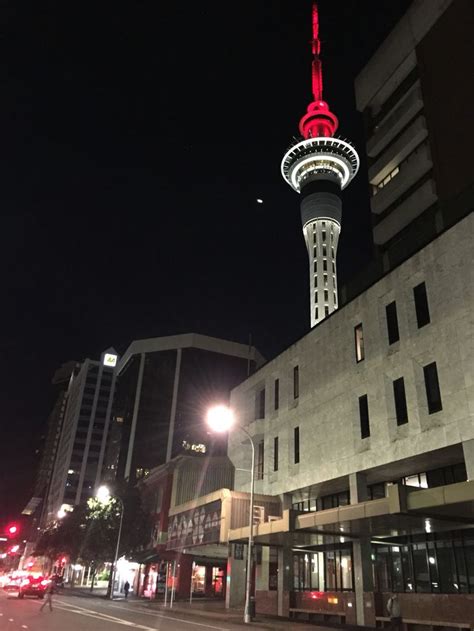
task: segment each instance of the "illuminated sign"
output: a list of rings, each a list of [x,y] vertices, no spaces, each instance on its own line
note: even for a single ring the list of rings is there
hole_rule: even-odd
[[[107,353],[105,353],[104,356],[103,361],[103,365],[106,366],[111,367],[115,367],[117,363],[118,356],[113,354]]]
[[[192,451],[196,453],[200,453],[205,454],[207,450],[207,448],[205,444],[201,444],[189,443],[188,441],[184,440],[182,443],[184,450],[188,451]]]

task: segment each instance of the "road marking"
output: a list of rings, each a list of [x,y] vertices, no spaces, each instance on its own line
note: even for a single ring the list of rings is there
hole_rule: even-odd
[[[10,621],[8,622],[12,622],[15,620],[12,618],[7,619]]]
[[[22,625],[23,630],[24,629],[28,629],[28,626],[26,625]]]
[[[86,608],[63,601],[55,601],[70,607],[61,607],[66,611],[87,615],[103,620],[109,620],[126,626],[130,626],[147,631],[157,631],[156,628],[152,628],[147,626],[134,623],[124,619],[108,615],[95,610],[86,609]],[[178,618],[173,616],[168,616],[164,615],[160,612],[153,613],[137,607],[134,608],[111,604],[110,606],[134,612],[139,608],[141,613],[157,618],[180,622],[191,625],[212,629],[219,631],[230,631],[230,629],[192,621]],[[74,609],[69,608],[74,606]]]

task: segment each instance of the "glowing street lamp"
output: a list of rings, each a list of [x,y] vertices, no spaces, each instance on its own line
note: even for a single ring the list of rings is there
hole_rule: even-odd
[[[252,450],[251,469],[250,503],[249,512],[249,531],[247,557],[246,586],[246,590],[244,616],[244,623],[248,625],[251,621],[250,605],[251,589],[252,555],[253,539],[253,516],[254,494],[255,449],[255,444],[253,438],[246,429],[237,424],[237,429],[241,430],[247,437],[251,445]],[[227,432],[235,426],[235,416],[232,410],[228,407],[224,405],[216,405],[208,410],[206,417],[207,424],[212,431],[219,433]]]
[[[96,493],[96,499],[103,504],[108,504],[112,498],[113,499],[117,500],[120,506],[120,519],[114,561],[111,573],[111,580],[110,599],[113,601],[115,577],[117,566],[120,544],[124,510],[124,505],[122,500],[119,496],[111,494],[107,486],[104,485],[99,487]]]

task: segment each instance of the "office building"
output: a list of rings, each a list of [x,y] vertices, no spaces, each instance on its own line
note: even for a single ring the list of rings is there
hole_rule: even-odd
[[[359,74],[355,82],[357,108],[363,114],[367,135],[366,150],[368,159],[374,243],[384,272],[394,267],[473,209],[473,185],[471,151],[474,140],[474,128],[472,124],[472,104],[474,97],[472,32],[474,24],[474,6],[470,0],[415,0],[407,12]]]
[[[377,247],[376,273],[368,269],[364,289],[351,296],[320,324],[232,391],[231,405],[257,445],[256,493],[279,500],[280,508],[262,518],[255,529],[256,556],[255,587],[257,612],[327,621],[383,626],[388,623],[386,606],[390,593],[398,592],[402,616],[408,629],[472,629],[474,618],[474,365],[472,361],[474,289],[473,260],[473,177],[469,158],[473,129],[470,112],[472,100],[472,3],[464,0],[415,0],[403,18],[359,75],[356,86],[358,107],[366,116],[374,242]],[[249,535],[249,527],[231,528],[227,538],[233,545],[227,576],[231,605],[243,602],[244,569],[239,554]],[[248,493],[251,450],[244,446],[237,430],[229,436],[228,455],[236,468],[235,491]]]
[[[207,408],[217,402],[228,402],[230,390],[263,363],[263,359],[255,348],[225,340],[194,334],[179,335],[139,340],[132,342],[119,362],[117,369],[117,386],[107,459],[106,474],[109,479],[116,477],[133,481],[144,477],[151,469],[167,462],[177,455],[189,451],[200,454],[225,454],[226,446],[225,437],[216,440],[208,435],[204,421]]]
[[[56,518],[61,511],[71,509],[91,496],[102,477],[108,430],[114,394],[118,356],[114,349],[108,349],[102,353],[99,361],[87,359],[81,363],[80,367],[71,377],[67,393],[67,400],[57,454],[46,503],[46,522]]]

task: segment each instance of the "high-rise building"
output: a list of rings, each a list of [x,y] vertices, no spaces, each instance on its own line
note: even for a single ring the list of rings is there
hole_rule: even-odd
[[[79,504],[92,495],[102,476],[108,430],[115,387],[116,371],[118,356],[114,349],[108,349],[102,353],[99,361],[88,359],[82,362],[79,369],[71,377],[67,393],[67,400],[54,468],[46,502],[46,521],[56,518],[59,511],[67,509]]]
[[[368,159],[374,242],[380,262],[380,273],[387,272],[473,209],[472,149],[474,142],[474,127],[472,123],[474,48],[471,43],[474,23],[474,7],[471,0],[415,0],[407,12],[359,74],[355,83],[357,109],[363,113],[367,135],[366,148]]]
[[[22,513],[29,516],[35,515],[35,524],[41,513],[44,513],[45,499],[47,495],[54,467],[67,401],[68,389],[71,377],[80,365],[74,361],[68,361],[60,366],[53,375],[52,384],[54,389],[55,401],[47,422],[44,433],[41,437],[40,458],[32,497],[24,509]]]
[[[225,454],[226,448],[225,438],[215,441],[208,436],[204,421],[207,407],[217,402],[227,402],[232,388],[243,380],[263,363],[263,359],[254,347],[197,334],[180,335],[139,340],[132,342],[119,362],[117,369],[117,383],[112,424],[110,430],[106,474],[109,478],[117,476],[132,481],[144,477],[151,469],[167,462],[180,453],[211,454],[216,455]]]
[[[312,47],[312,85],[313,99],[299,123],[299,128],[302,138],[291,145],[285,154],[281,166],[282,175],[289,185],[302,196],[300,205],[303,231],[309,258],[310,302],[310,319],[311,328],[338,308],[338,295],[336,265],[337,248],[341,226],[342,211],[341,190],[346,188],[358,171],[359,165],[358,155],[352,144],[345,139],[334,136],[338,126],[338,119],[330,110],[323,98],[322,67],[320,57],[319,23],[317,7],[314,2],[312,17],[313,34]]]

